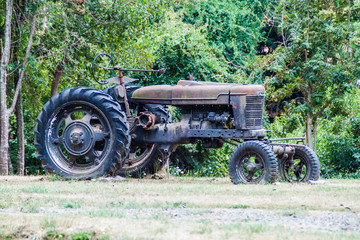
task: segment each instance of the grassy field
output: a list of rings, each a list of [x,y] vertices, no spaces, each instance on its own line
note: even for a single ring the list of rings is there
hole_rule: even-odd
[[[51,180],[51,177],[10,177],[0,177],[0,239],[21,239],[26,238],[49,239],[258,239],[262,238],[271,239],[360,239],[360,180],[326,180],[325,184],[318,185],[282,183],[278,185],[232,185],[228,179],[186,178],[169,178],[160,180],[140,179],[129,179],[120,182],[82,181],[69,181]]]

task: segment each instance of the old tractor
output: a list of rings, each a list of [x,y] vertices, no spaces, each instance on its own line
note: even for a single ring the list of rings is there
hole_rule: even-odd
[[[144,72],[163,73],[165,69],[155,70],[127,69],[114,65],[111,56],[102,52],[93,60],[92,71],[94,78],[99,84],[114,83],[112,87],[102,90],[85,87],[69,88],[53,96],[44,106],[37,119],[35,130],[35,145],[45,170],[53,172],[66,178],[92,178],[108,174],[140,177],[144,174],[155,173],[180,144],[191,144],[201,139],[204,148],[221,148],[224,143],[236,145],[229,160],[228,169],[231,180],[234,184],[245,183],[264,183],[277,181],[278,176],[287,181],[298,181],[318,180],[320,173],[320,165],[316,154],[301,142],[293,143],[279,143],[280,139],[270,140],[265,137],[267,132],[263,127],[263,114],[265,90],[262,85],[253,85],[185,80],[179,80],[176,85],[158,85],[142,87],[134,84],[136,80],[122,75],[127,72]],[[182,115],[174,122],[166,106],[175,106]],[[99,69],[104,72],[101,79],[98,76]],[[116,72],[116,76],[107,77],[108,73]],[[107,65],[101,65],[107,57]]]

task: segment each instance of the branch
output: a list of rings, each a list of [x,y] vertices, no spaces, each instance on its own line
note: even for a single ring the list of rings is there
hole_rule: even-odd
[[[326,103],[323,106],[320,110],[315,113],[317,114],[314,114],[313,118],[316,119],[328,106],[332,103],[332,99],[327,99]],[[336,95],[338,95],[340,93],[340,89],[339,87],[336,91]]]
[[[8,113],[9,115],[14,112],[18,97],[21,90],[22,84],[23,79],[26,67],[27,61],[29,56],[33,41],[33,37],[35,29],[36,22],[37,16],[37,12],[35,12],[32,18],[30,31],[29,38],[23,64],[23,68],[20,72],[20,74],[17,86],[16,87],[15,93],[11,107],[8,109]]]
[[[15,71],[19,69],[21,65],[18,65],[13,71],[7,74],[7,76],[8,76],[12,75]]]
[[[315,119],[330,105],[331,101],[329,99],[325,105],[323,105],[323,107],[318,111],[317,112],[313,117]]]
[[[350,42],[351,34],[350,36],[351,20],[351,0],[348,0],[349,6],[348,12],[348,16],[347,20],[348,22],[348,26],[347,33],[349,37],[348,38],[347,53],[346,60],[349,61],[348,58],[349,60],[349,54]]]
[[[285,5],[283,1],[282,3],[283,5],[281,17],[281,32],[283,44],[284,48],[286,46],[285,43],[284,38],[285,40],[284,29],[284,25],[283,27],[284,19]]]

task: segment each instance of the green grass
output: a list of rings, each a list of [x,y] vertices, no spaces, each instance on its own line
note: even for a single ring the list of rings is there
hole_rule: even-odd
[[[54,230],[50,230],[52,231],[48,231],[43,238],[45,240],[84,240],[103,239],[108,239],[108,237],[104,236],[99,238],[96,233],[97,232],[83,232],[72,234],[70,235],[62,232],[58,232]]]
[[[76,201],[72,202],[69,202],[64,205],[64,208],[81,208],[81,206],[80,202]]]
[[[0,187],[0,194],[3,193],[9,193],[10,190],[8,188]]]
[[[22,192],[27,193],[48,193],[48,191],[45,187],[36,185],[35,186],[31,186],[27,187],[21,189]]]
[[[91,217],[111,218],[124,218],[124,214],[115,210],[101,209],[100,210],[96,210],[88,212],[88,215]]]
[[[250,207],[247,205],[232,205],[227,208],[234,209],[246,209]]]
[[[233,185],[225,177],[214,180],[206,178],[170,178],[161,180],[133,179],[123,182],[76,181],[50,180],[45,179],[41,181],[34,178],[6,177],[8,181],[2,181],[0,176],[0,239],[18,239],[25,235],[29,238],[56,239],[220,239],[232,239],[236,238],[249,239],[359,239],[360,233],[349,228],[330,231],[323,229],[309,229],[303,230],[294,226],[286,225],[286,221],[266,221],[261,218],[262,210],[271,213],[276,218],[293,218],[311,217],[314,213],[324,211],[342,214],[353,212],[360,213],[360,180],[327,180],[325,185],[294,184],[284,183],[277,185]],[[257,215],[245,216],[252,211],[256,211]]]

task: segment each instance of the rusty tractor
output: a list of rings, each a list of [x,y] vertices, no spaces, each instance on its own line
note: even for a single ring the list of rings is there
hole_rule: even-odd
[[[155,173],[175,150],[179,144],[191,144],[201,139],[204,148],[221,148],[225,142],[235,146],[228,165],[229,176],[234,184],[245,183],[270,183],[276,181],[279,175],[283,180],[298,182],[318,179],[320,174],[320,165],[316,154],[303,143],[303,138],[294,138],[299,141],[295,144],[281,142],[295,139],[278,139],[270,140],[265,137],[267,132],[263,127],[263,114],[265,90],[262,85],[253,85],[212,82],[204,82],[189,80],[179,80],[176,85],[156,85],[143,87],[133,84],[137,80],[123,76],[124,72],[144,72],[163,73],[166,69],[155,70],[127,69],[114,65],[112,58],[103,52],[94,59],[92,67],[93,78],[100,84],[114,83],[115,85],[102,91],[87,87],[69,88],[53,96],[44,106],[37,119],[35,130],[35,145],[45,170],[50,171],[67,178],[92,178],[108,174],[140,177],[144,174]],[[175,106],[181,113],[179,120],[173,122],[166,106]],[[98,76],[99,69],[104,72],[100,80]],[[101,65],[106,57],[107,65]],[[116,76],[106,76],[115,72]]]

